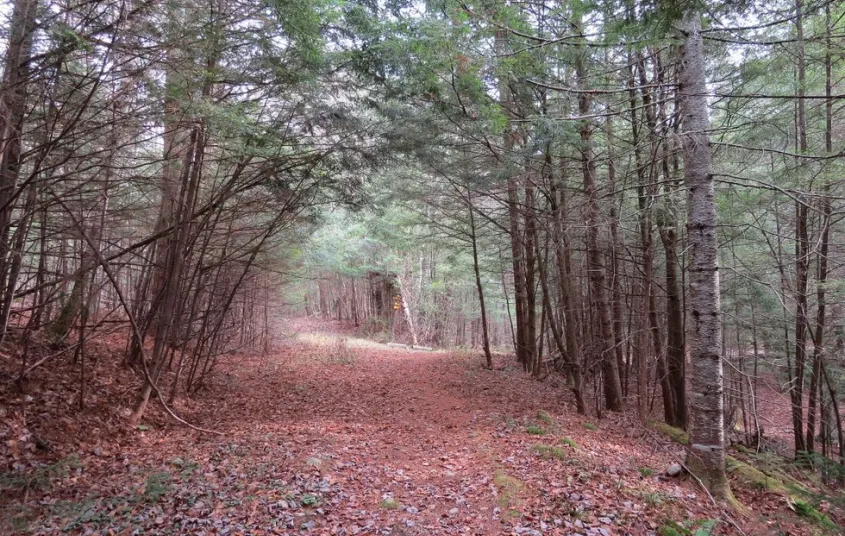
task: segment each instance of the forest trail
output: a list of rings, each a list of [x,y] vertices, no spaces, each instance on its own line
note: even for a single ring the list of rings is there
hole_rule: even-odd
[[[270,356],[224,356],[210,386],[199,395],[189,419],[224,435],[205,434],[171,424],[147,425],[93,455],[85,448],[73,468],[54,482],[50,492],[24,500],[29,533],[52,534],[60,530],[128,535],[140,527],[147,534],[355,534],[408,535],[469,534],[575,534],[608,536],[612,534],[657,534],[668,521],[690,525],[722,515],[691,482],[662,475],[683,451],[622,415],[604,416],[603,420],[578,416],[560,379],[533,380],[503,356],[492,370],[483,369],[481,356],[469,353],[411,351],[323,332],[308,332],[292,338]]]

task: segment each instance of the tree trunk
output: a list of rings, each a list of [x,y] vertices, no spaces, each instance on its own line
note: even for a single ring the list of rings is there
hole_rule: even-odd
[[[821,372],[824,356],[824,335],[826,316],[826,299],[825,288],[828,270],[828,256],[830,236],[831,216],[831,206],[828,187],[826,185],[821,203],[822,223],[821,242],[817,260],[817,304],[816,327],[813,339],[814,347],[812,372],[808,405],[806,439],[806,450],[811,453],[815,450],[814,443],[817,393],[821,391]],[[827,155],[833,154],[833,142],[832,138],[833,126],[832,71],[831,44],[831,22],[830,5],[825,7],[826,35],[825,72],[825,151]]]
[[[799,196],[795,204],[796,215],[795,234],[795,300],[796,304],[795,327],[795,369],[790,393],[791,397],[794,439],[796,457],[808,449],[804,439],[803,404],[804,372],[806,357],[807,311],[807,295],[809,264],[808,210],[805,199]],[[806,84],[805,61],[803,37],[803,11],[802,0],[796,0],[797,60],[797,79],[798,91],[796,107],[796,128],[798,153],[806,153],[808,146],[806,130],[805,103]]]
[[[682,134],[684,153],[684,176],[687,189],[688,232],[690,253],[690,306],[693,319],[693,339],[691,349],[693,370],[691,403],[692,419],[687,465],[717,500],[734,501],[725,472],[723,375],[721,349],[722,336],[716,227],[715,193],[709,136],[709,121],[706,98],[707,88],[704,64],[704,53],[698,13],[686,14],[681,30],[684,38],[680,76],[680,92],[683,126]]]
[[[410,305],[406,297],[408,287],[402,282],[402,278],[397,274],[396,280],[397,278],[398,289],[401,301],[401,307],[407,322],[412,340],[412,345],[416,346],[418,343],[417,327],[411,309]]]
[[[587,409],[583,394],[582,356],[579,333],[578,310],[572,288],[572,276],[570,262],[570,252],[569,245],[562,215],[566,208],[565,203],[564,186],[565,171],[561,165],[560,179],[553,175],[550,182],[550,201],[552,206],[553,234],[559,286],[560,300],[562,306],[563,326],[565,337],[566,351],[573,383],[573,391],[576,395],[576,409],[579,414],[586,415]]]
[[[600,215],[596,179],[596,167],[592,144],[593,125],[590,119],[581,120],[580,135],[580,149],[584,188],[587,195],[587,243],[588,277],[593,300],[598,318],[598,352],[604,378],[604,396],[607,409],[614,411],[622,411],[623,407],[621,384],[613,346],[614,337],[609,304],[607,298],[605,269],[603,257],[599,242]],[[580,47],[576,71],[579,90],[578,107],[580,116],[587,116],[590,112],[591,99],[588,90],[586,64],[586,47]]]
[[[492,370],[492,356],[489,339],[487,317],[483,287],[480,275],[476,235],[476,229],[474,217],[474,210],[471,197],[471,191],[468,187],[467,192],[467,203],[469,215],[473,260],[473,266],[480,307],[482,330],[482,343],[486,361],[486,366]]]
[[[827,278],[831,209],[829,198],[825,197],[822,201],[822,231],[820,248],[817,261],[817,301],[816,328],[813,337],[813,357],[808,404],[805,447],[808,453],[812,453],[815,449],[814,441],[815,437],[816,404],[820,385],[821,368],[824,357],[824,334],[826,318],[826,302],[825,287]]]
[[[508,178],[508,209],[510,224],[510,230],[514,291],[515,319],[516,330],[515,341],[517,361],[524,365],[528,363],[527,350],[526,318],[527,308],[527,290],[525,284],[523,250],[519,220],[519,205],[517,182],[515,178]]]
[[[640,239],[642,249],[641,256],[642,274],[639,290],[645,312],[642,324],[651,336],[653,346],[658,378],[661,388],[665,421],[671,423],[675,421],[674,410],[674,398],[665,364],[654,296],[654,257],[652,211],[653,199],[655,194],[649,180],[639,146],[640,132],[636,110],[637,106],[633,68],[629,66],[629,109],[631,120],[636,172],[638,181],[637,187],[638,197]],[[637,368],[638,398],[640,417],[645,418],[648,412],[647,404],[649,345],[649,337],[644,333],[639,338]],[[642,90],[643,109],[650,110],[651,98],[648,91]]]
[[[525,231],[524,248],[525,264],[526,322],[525,337],[527,365],[534,376],[537,377],[541,375],[540,359],[537,347],[537,333],[535,273],[537,260],[535,256],[536,229],[535,214],[535,189],[528,179],[525,186],[525,206],[524,211]]]
[[[35,0],[15,0],[12,10],[2,81],[0,88],[0,145],[2,149],[0,156],[0,284],[5,289],[15,286],[16,282],[10,277],[8,263],[10,250],[9,235],[12,224],[12,217],[14,201],[20,169],[24,116],[26,112],[26,106],[30,60],[39,2]],[[9,314],[4,310],[0,327],[0,343],[5,338]]]
[[[520,227],[519,186],[517,177],[509,175],[507,179],[507,201],[512,259],[514,290],[515,321],[516,327],[514,341],[517,361],[525,367],[528,365],[528,345],[526,329],[527,325],[527,290],[525,282],[524,253],[524,247],[522,241],[522,231]],[[503,76],[498,80],[499,102],[508,121],[508,125],[503,134],[503,147],[502,164],[505,169],[509,168],[509,162],[514,143],[515,134],[510,130],[513,100],[507,78]],[[498,30],[495,35],[496,49],[504,53],[508,50],[508,33],[504,30]]]
[[[665,126],[661,132],[662,140],[662,152],[661,165],[664,184],[664,201],[657,218],[657,227],[664,249],[665,263],[666,312],[667,336],[667,354],[666,361],[673,397],[673,425],[680,428],[686,428],[685,334],[679,270],[677,224],[673,204],[676,180],[672,175],[670,163],[670,138],[668,130],[668,120],[665,109],[667,98],[661,91],[657,104],[658,120],[653,127],[656,132],[658,123]],[[661,88],[664,84],[663,71],[660,52],[655,52],[655,80]]]
[[[611,306],[614,340],[614,352],[621,383],[625,370],[623,348],[622,294],[622,277],[619,259],[619,251],[622,246],[619,235],[618,228],[619,219],[616,208],[616,167],[614,151],[614,138],[611,117],[607,116],[605,127],[608,155],[608,185],[611,193],[609,214],[610,224],[610,243],[608,248],[609,264],[609,275],[611,279]]]

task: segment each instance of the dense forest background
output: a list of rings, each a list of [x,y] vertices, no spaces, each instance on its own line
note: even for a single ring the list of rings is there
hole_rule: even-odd
[[[579,413],[597,415],[632,408],[643,419],[658,416],[674,427],[690,429],[711,491],[725,497],[723,444],[728,440],[758,451],[766,445],[765,419],[757,409],[762,387],[782,393],[792,426],[789,444],[776,445],[812,468],[832,487],[845,483],[842,402],[845,379],[843,200],[845,6],[830,0],[744,2],[409,0],[13,1],[4,5],[0,131],[0,348],[16,371],[7,381],[25,391],[28,378],[59,359],[72,361],[80,409],[93,373],[87,351],[97,340],[119,336],[126,350],[112,357],[137,374],[138,395],[128,420],[138,425],[152,397],[179,421],[172,402],[201,388],[225,353],[269,352],[277,341],[279,319],[298,314],[343,320],[371,338],[434,347],[479,349],[490,366],[495,353],[513,354],[528,375],[564,377]]]

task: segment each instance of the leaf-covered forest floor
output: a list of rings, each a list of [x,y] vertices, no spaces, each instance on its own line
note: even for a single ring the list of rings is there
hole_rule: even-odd
[[[775,490],[732,476],[735,493],[748,510],[729,514],[715,505],[691,478],[666,476],[666,468],[683,459],[683,448],[629,415],[578,416],[562,378],[530,379],[508,357],[498,357],[493,370],[484,369],[479,354],[413,351],[347,338],[335,324],[296,324],[296,329],[309,331],[292,338],[270,356],[226,356],[208,388],[175,406],[192,423],[219,431],[223,436],[203,433],[173,424],[154,408],[143,425],[129,430],[123,416],[136,382],[130,372],[101,357],[96,360],[85,411],[76,410],[76,369],[61,361],[34,374],[24,394],[7,382],[0,391],[0,429],[6,466],[0,478],[0,533],[193,534],[365,534],[398,535],[475,534],[689,535],[722,534],[836,534],[837,509],[822,501],[815,521]],[[15,365],[6,355],[0,361],[4,377],[10,377]]]

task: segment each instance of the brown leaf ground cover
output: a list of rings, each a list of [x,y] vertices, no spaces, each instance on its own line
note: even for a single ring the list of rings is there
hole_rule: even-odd
[[[112,380],[93,384],[91,406],[81,414],[73,410],[73,385],[59,364],[39,374],[51,386],[35,398],[6,385],[2,394],[3,446],[7,467],[2,479],[2,534],[331,534],[346,535],[553,534],[612,535],[799,534],[836,533],[792,512],[783,497],[769,490],[735,482],[737,496],[749,509],[740,514],[723,512],[691,479],[665,477],[666,467],[684,457],[682,448],[623,414],[588,418],[578,416],[561,379],[532,380],[503,356],[492,370],[484,369],[477,354],[411,351],[319,332],[314,324],[297,327],[312,331],[291,339],[271,356],[227,356],[207,389],[176,407],[194,423],[220,431],[222,436],[205,434],[172,424],[154,411],[139,429],[127,429],[119,414],[131,400],[132,377],[125,369],[99,370]]]

